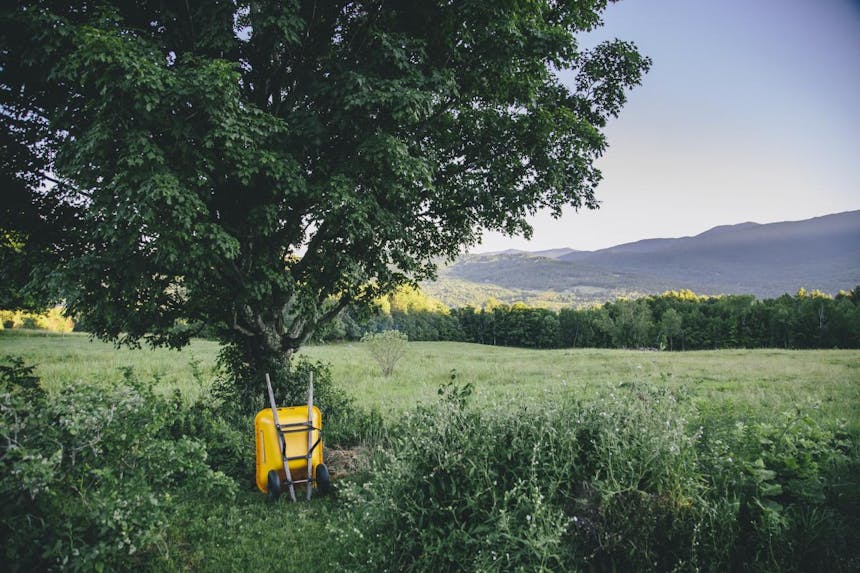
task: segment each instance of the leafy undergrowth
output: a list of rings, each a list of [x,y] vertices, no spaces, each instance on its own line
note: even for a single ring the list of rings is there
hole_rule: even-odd
[[[858,455],[855,438],[837,421],[821,422],[800,411],[768,415],[721,405],[703,407],[682,392],[644,383],[623,383],[586,402],[567,399],[471,405],[471,386],[444,385],[437,403],[418,407],[385,425],[377,412],[364,413],[333,389],[331,436],[367,452],[359,473],[337,480],[337,495],[299,503],[269,502],[251,486],[253,447],[248,420],[211,397],[193,404],[177,396],[161,396],[129,370],[113,386],[78,384],[50,394],[42,391],[32,369],[13,359],[0,366],[0,502],[3,570],[84,570],[228,571],[265,569],[315,571],[847,571],[858,570]],[[332,383],[325,366],[303,363],[295,371],[313,370],[321,385]]]
[[[355,570],[384,571],[851,571],[857,568],[858,495],[856,443],[838,427],[826,429],[797,411],[767,423],[735,418],[732,412],[699,412],[689,400],[660,388],[626,383],[602,398],[586,404],[572,401],[530,407],[505,404],[493,409],[467,407],[469,388],[446,387],[440,404],[411,412],[392,428],[390,442],[372,471],[372,481],[342,493],[355,525],[345,529],[344,545],[361,548],[349,553]]]
[[[31,368],[18,359],[7,357],[0,365],[0,557],[3,571],[60,570],[84,571],[139,570],[246,570],[250,562],[272,566],[288,559],[305,560],[304,547],[316,547],[318,555],[306,571],[319,570],[335,552],[327,541],[326,530],[331,527],[330,502],[288,507],[284,503],[265,504],[265,497],[252,489],[253,462],[252,421],[247,417],[229,414],[230,406],[211,397],[191,404],[178,395],[163,396],[154,391],[153,384],[140,381],[131,369],[125,369],[123,378],[112,385],[79,383],[51,393],[43,391]],[[344,399],[339,401],[341,426],[334,425],[332,435],[358,439],[375,418],[359,416]],[[326,377],[318,376],[319,388],[325,390]],[[303,362],[296,371],[309,367]]]
[[[168,553],[167,532],[186,501],[212,499],[233,500],[237,490],[236,481],[210,465],[206,439],[181,432],[182,420],[191,414],[179,397],[166,398],[155,395],[150,385],[143,384],[128,371],[123,381],[110,388],[79,384],[49,395],[41,389],[30,368],[14,358],[0,367],[0,498],[3,514],[0,530],[3,541],[4,561],[10,571],[53,569],[84,570],[108,570],[136,567]],[[207,432],[214,454],[219,458],[242,449],[234,431],[226,424],[212,423]]]

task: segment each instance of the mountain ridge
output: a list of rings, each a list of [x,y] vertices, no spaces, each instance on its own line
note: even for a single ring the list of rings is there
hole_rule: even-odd
[[[769,298],[795,292],[800,288],[815,288],[831,294],[860,285],[860,209],[802,220],[761,224],[752,222],[717,226],[691,237],[645,239],[593,251],[580,251],[565,247],[532,252],[512,249],[491,253],[467,254],[440,270],[437,283],[424,283],[423,288],[450,306],[461,306],[465,297],[452,297],[453,288],[444,281],[457,281],[460,287],[474,290],[471,304],[479,304],[481,285],[512,292],[504,298],[551,306],[601,302],[623,296],[657,294],[666,290],[690,289],[700,294],[752,294],[760,298]]]

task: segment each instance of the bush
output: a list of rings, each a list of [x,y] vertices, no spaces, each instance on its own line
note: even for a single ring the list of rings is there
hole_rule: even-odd
[[[476,410],[467,406],[468,392],[448,385],[439,404],[416,409],[390,430],[390,445],[372,469],[372,481],[344,492],[355,518],[353,538],[343,540],[354,548],[355,567],[391,571],[467,570],[490,571],[600,571],[851,570],[858,563],[849,542],[856,527],[856,494],[851,502],[833,492],[842,476],[855,469],[846,453],[853,450],[853,443],[815,426],[793,424],[775,429],[763,424],[733,433],[727,451],[703,427],[693,403],[667,391],[633,384],[617,388],[592,404],[564,401],[550,405]],[[810,527],[825,521],[827,539],[813,535]]]
[[[842,427],[824,428],[807,415],[798,411],[783,414],[770,421],[740,420],[721,412],[711,413],[704,419],[702,438],[699,445],[702,470],[710,479],[717,500],[720,496],[735,508],[734,543],[730,558],[734,568],[807,571],[820,570],[828,563],[837,564],[836,570],[851,569],[846,558],[850,553],[848,532],[857,531],[860,496],[857,479],[858,455],[854,442]]]
[[[0,505],[4,509],[0,532],[4,541],[3,558],[9,570],[81,569],[90,570],[132,569],[148,559],[167,555],[166,535],[175,510],[184,501],[199,501],[212,498],[230,499],[235,491],[235,482],[210,466],[204,442],[195,436],[177,435],[174,417],[183,408],[179,399],[158,397],[149,385],[143,384],[127,372],[125,380],[109,388],[81,383],[47,395],[21,360],[7,358],[0,372]]]
[[[405,355],[407,346],[408,339],[406,335],[396,330],[387,330],[382,332],[366,334],[361,340],[365,347],[377,362],[381,369],[382,375],[387,377],[391,375],[396,364]]]

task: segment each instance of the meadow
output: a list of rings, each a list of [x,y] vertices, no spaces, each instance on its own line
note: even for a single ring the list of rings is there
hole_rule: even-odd
[[[860,433],[860,351],[721,350],[677,353],[615,350],[531,350],[446,342],[413,342],[391,377],[385,377],[360,343],[307,346],[300,354],[328,365],[332,381],[353,398],[358,418],[377,412],[370,430],[342,446],[362,459],[356,472],[335,471],[338,495],[303,504],[271,503],[248,485],[252,451],[247,423],[205,408],[218,375],[216,343],[199,339],[183,351],[117,348],[81,334],[0,331],[0,355],[20,356],[47,391],[46,409],[61,420],[53,441],[79,456],[74,462],[52,460],[54,446],[10,462],[3,494],[20,481],[36,503],[22,494],[8,498],[2,532],[13,536],[13,520],[41,512],[55,520],[26,534],[51,546],[40,558],[53,569],[105,567],[215,571],[287,566],[286,570],[416,571],[701,570],[811,571],[828,562],[834,571],[851,570],[860,562],[851,541],[858,538],[857,438]],[[132,492],[147,492],[154,505],[128,506]],[[6,552],[10,570],[28,566],[21,555]],[[13,398],[3,413],[28,408]],[[105,545],[101,539],[119,539],[118,546]]]
[[[645,382],[688,393],[701,403],[728,403],[763,415],[801,408],[823,419],[843,418],[855,429],[860,429],[860,350],[729,350],[682,352],[655,352],[630,350],[584,349],[535,350],[450,342],[410,342],[408,352],[390,377],[383,377],[371,356],[357,342],[306,346],[300,354],[331,365],[332,378],[362,406],[394,414],[435,399],[439,386],[452,380],[475,385],[475,400],[485,403],[540,400],[547,396],[568,395],[587,399],[622,383]],[[35,372],[50,391],[81,380],[100,384],[119,379],[122,368],[132,368],[141,378],[153,380],[163,392],[181,391],[188,398],[195,399],[215,376],[218,345],[213,341],[196,340],[184,350],[118,348],[80,333],[60,335],[38,331],[7,331],[0,333],[0,355],[10,354],[22,357],[27,363],[36,365]],[[265,387],[259,382],[261,395]]]

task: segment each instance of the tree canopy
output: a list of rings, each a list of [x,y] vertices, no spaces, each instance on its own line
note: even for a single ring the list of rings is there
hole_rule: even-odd
[[[594,208],[600,174],[593,163],[607,148],[602,129],[625,103],[625,90],[639,83],[650,63],[632,44],[617,40],[580,50],[577,35],[598,26],[606,0],[285,2],[204,0],[175,3],[142,1],[23,1],[3,9],[0,21],[0,102],[4,180],[17,198],[2,210],[2,258],[23,267],[30,287],[53,285],[94,334],[108,339],[180,346],[207,324],[250,365],[260,365],[272,357],[288,355],[345,305],[366,303],[399,285],[433,276],[436,263],[479,241],[484,229],[528,235],[527,215],[545,207],[558,215],[563,207]],[[562,84],[555,71],[574,70],[573,85]]]

